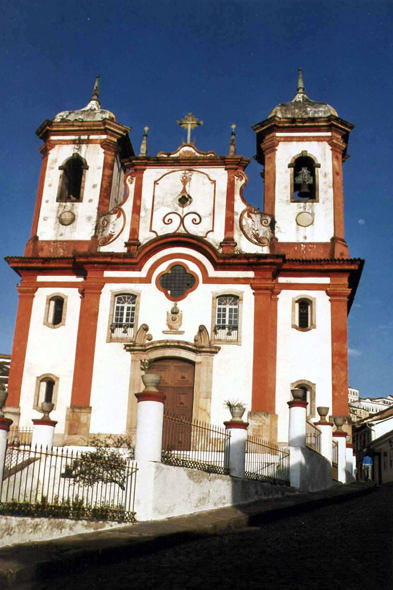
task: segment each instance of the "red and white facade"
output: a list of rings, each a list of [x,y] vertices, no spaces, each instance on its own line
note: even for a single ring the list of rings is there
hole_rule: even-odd
[[[24,427],[40,416],[40,406],[50,381],[50,396],[55,405],[51,418],[57,422],[57,443],[76,443],[90,433],[135,433],[137,408],[135,394],[142,390],[140,359],[152,359],[162,379],[170,409],[191,418],[219,424],[229,417],[223,401],[235,398],[247,403],[249,431],[286,443],[288,435],[288,403],[291,389],[303,384],[309,391],[308,414],[317,418],[316,406],[328,406],[332,415],[348,415],[347,315],[361,274],[362,261],[350,259],[344,233],[342,166],[352,125],[340,119],[330,106],[310,101],[301,89],[292,102],[277,106],[267,119],[255,126],[258,159],[264,167],[265,187],[263,213],[248,204],[243,193],[249,160],[234,153],[234,144],[226,157],[199,151],[192,143],[184,144],[172,153],[135,156],[128,134],[129,129],[117,123],[113,114],[100,108],[97,93],[84,110],[61,113],[39,127],[43,159],[32,230],[24,257],[9,257],[8,262],[20,276],[19,302],[9,384],[7,415]],[[311,198],[294,196],[299,170],[308,167]]]

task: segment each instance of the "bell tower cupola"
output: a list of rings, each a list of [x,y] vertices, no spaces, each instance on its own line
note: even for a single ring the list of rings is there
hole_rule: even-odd
[[[297,91],[292,101],[278,104],[264,121],[254,126],[257,142],[257,159],[264,167],[264,211],[275,218],[275,239],[271,246],[276,253],[285,254],[291,258],[350,258],[344,234],[344,209],[342,165],[346,158],[349,135],[354,126],[339,117],[335,109],[326,103],[311,100],[305,92],[302,71],[299,68]]]
[[[67,256],[78,251],[93,251],[97,249],[96,229],[99,218],[115,207],[124,197],[124,176],[134,152],[128,134],[131,129],[118,123],[114,114],[108,110],[101,108],[99,97],[99,76],[95,82],[91,99],[85,107],[72,111],[62,111],[51,120],[45,120],[36,132],[44,144],[41,148],[43,159],[31,234],[24,254],[28,256]]]

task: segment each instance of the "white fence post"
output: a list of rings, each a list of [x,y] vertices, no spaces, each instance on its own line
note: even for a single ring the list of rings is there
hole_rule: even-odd
[[[246,443],[247,439],[247,431],[249,423],[238,420],[225,421],[224,423],[226,430],[230,431],[231,436],[228,447],[229,449],[229,463],[230,475],[233,477],[239,477],[241,478],[245,476]]]
[[[149,390],[145,389],[143,392],[134,394],[138,401],[135,453],[135,461],[161,461],[163,423],[164,403],[166,396],[153,387],[149,387]]]
[[[55,428],[57,424],[57,421],[54,421],[49,418],[43,418],[41,419],[33,419],[33,431],[31,447],[33,449],[41,447],[48,450],[52,450]]]
[[[13,422],[12,420],[4,417],[5,416],[0,416],[0,500],[1,502],[1,497],[3,481],[5,464],[6,453],[7,447],[7,440],[8,434],[10,427]]]
[[[319,427],[321,432],[321,446],[320,451],[323,456],[332,464],[332,424],[326,420],[326,415],[328,414],[329,408],[327,407],[316,407],[321,420],[314,424]]]
[[[338,481],[346,484],[346,439],[347,433],[341,429],[346,417],[341,416],[334,416],[333,419],[335,424],[337,428],[333,433],[333,438],[338,444]]]
[[[353,444],[347,442],[346,445],[346,482],[349,483],[355,481],[354,466],[353,455]]]
[[[306,447],[306,413],[308,402],[303,399],[294,399],[288,402],[289,409],[289,427],[288,440],[289,446],[298,447]]]

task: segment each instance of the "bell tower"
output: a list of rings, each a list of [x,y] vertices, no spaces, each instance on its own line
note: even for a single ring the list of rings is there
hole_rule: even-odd
[[[265,190],[264,195],[264,212],[273,216],[275,223],[275,238],[272,243],[272,252],[293,258],[316,259],[350,258],[344,234],[344,210],[342,165],[346,158],[349,135],[354,126],[339,117],[336,111],[326,103],[310,100],[305,92],[301,68],[299,68],[297,93],[291,102],[278,104],[271,112],[268,118],[253,127],[257,140],[257,159],[264,167]]]
[[[99,82],[97,76],[91,99],[85,107],[78,110],[60,112],[51,120],[45,120],[36,133],[44,142],[41,151],[43,158],[31,235],[25,250],[25,256],[66,256],[78,251],[97,251],[96,227],[99,217],[114,208],[124,195],[124,175],[128,162],[134,154],[128,134],[131,129],[118,123],[114,114],[107,110],[101,108],[99,97]]]

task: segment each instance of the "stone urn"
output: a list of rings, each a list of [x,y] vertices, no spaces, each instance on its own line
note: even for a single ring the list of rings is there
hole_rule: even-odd
[[[245,411],[245,407],[243,406],[228,406],[231,414],[232,420],[242,420],[242,416],[243,416]]]
[[[1,386],[0,391],[0,417],[3,417],[4,415],[3,411],[2,410],[5,404],[6,400],[8,396],[8,392],[6,390],[4,386]]]
[[[344,416],[334,416],[333,418],[335,426],[337,427],[337,431],[342,431],[342,427],[346,420],[346,417]]]
[[[50,420],[50,419],[49,415],[52,410],[53,412],[54,407],[54,403],[52,402],[45,402],[45,401],[41,403],[41,409],[43,413],[42,420]]]
[[[291,389],[291,392],[294,400],[299,400],[306,401],[306,390],[303,388],[293,388],[295,389]]]
[[[317,409],[318,413],[320,417],[320,421],[323,422],[327,422],[326,417],[327,416],[329,411],[329,407],[318,406]]]
[[[145,391],[158,391],[158,389],[157,388],[161,380],[161,375],[156,374],[152,373],[145,373],[141,375],[142,381],[145,386]]]

